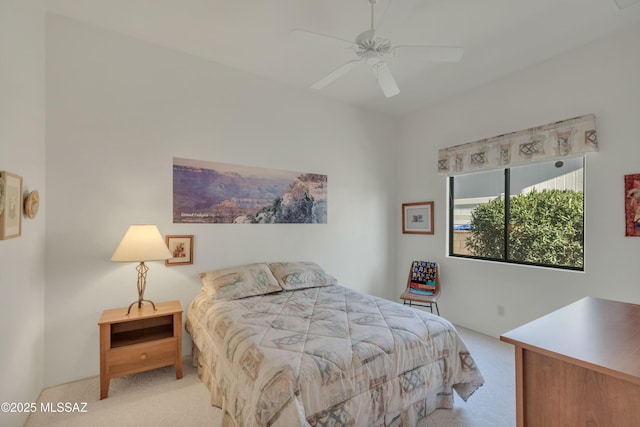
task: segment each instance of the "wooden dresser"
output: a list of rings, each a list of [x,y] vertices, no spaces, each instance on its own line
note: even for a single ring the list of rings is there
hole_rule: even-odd
[[[517,426],[595,426],[610,427],[640,426],[640,305],[631,304],[587,297],[502,335],[501,340],[515,345]]]
[[[171,301],[156,304],[156,311],[150,304],[144,304],[140,309],[133,307],[128,315],[127,308],[110,309],[103,312],[98,324],[100,328],[100,399],[107,398],[111,378],[117,377],[170,365],[175,365],[176,379],[182,378],[182,309],[180,301]]]

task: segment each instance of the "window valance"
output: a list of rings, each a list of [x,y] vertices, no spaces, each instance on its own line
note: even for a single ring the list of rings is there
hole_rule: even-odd
[[[590,114],[541,126],[451,147],[440,149],[438,153],[438,170],[440,174],[454,175],[485,170],[503,168],[538,161],[571,156],[589,152],[598,151],[597,137],[595,123],[595,115]]]

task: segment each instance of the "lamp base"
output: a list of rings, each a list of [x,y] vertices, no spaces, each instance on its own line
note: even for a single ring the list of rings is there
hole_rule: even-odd
[[[138,295],[138,300],[132,303],[128,308],[127,315],[129,315],[132,307],[137,303],[139,310],[142,306],[142,302],[149,302],[153,306],[153,310],[156,311],[155,304],[150,300],[144,299],[144,293],[146,286],[146,277],[148,269],[144,262],[140,262],[140,264],[135,268],[138,272],[138,279],[137,283]]]
[[[151,304],[153,308],[154,312],[155,311],[157,310],[153,301],[145,299],[140,299],[136,301],[135,301],[129,305],[127,313],[127,315],[129,315],[132,307],[136,304],[138,304],[138,308],[139,310],[142,306],[142,302],[147,302]]]

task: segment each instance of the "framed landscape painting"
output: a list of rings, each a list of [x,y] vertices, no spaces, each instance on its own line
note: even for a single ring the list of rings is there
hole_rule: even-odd
[[[173,158],[173,223],[226,224],[327,224],[327,175],[304,172],[300,172],[180,158]]]
[[[425,202],[407,203],[402,204],[402,232],[405,234],[434,234],[434,217],[433,213],[434,205],[434,201],[429,201]]]

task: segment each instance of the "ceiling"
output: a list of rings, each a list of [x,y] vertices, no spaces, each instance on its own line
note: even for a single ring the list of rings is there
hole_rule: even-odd
[[[311,84],[355,56],[352,52],[328,40],[292,37],[290,30],[298,28],[349,40],[370,27],[370,6],[367,0],[45,0],[48,11],[217,62],[231,67],[344,102],[396,116],[402,116],[587,43],[625,26],[640,25],[640,0],[378,0],[375,8],[376,28],[382,23],[383,34],[395,45],[461,46],[466,50],[459,63],[436,63],[415,57],[392,57],[387,61],[401,92],[390,99],[384,97],[370,69],[364,63],[320,91],[308,88]]]

